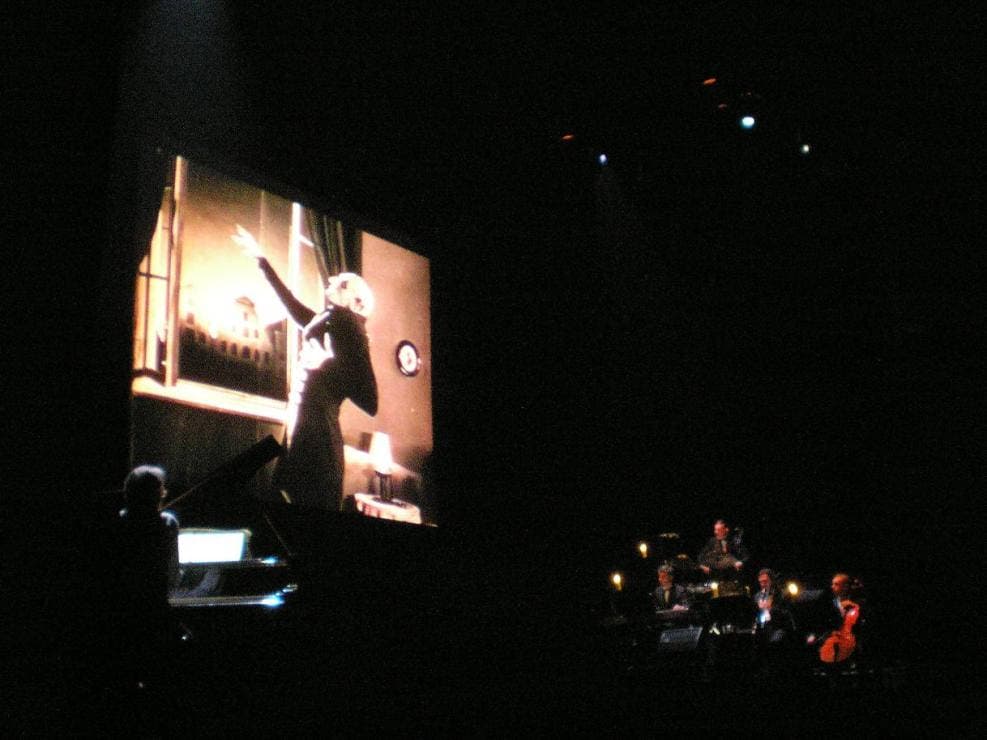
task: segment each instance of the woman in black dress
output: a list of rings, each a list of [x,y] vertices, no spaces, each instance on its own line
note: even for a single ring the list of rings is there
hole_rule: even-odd
[[[343,441],[339,420],[340,406],[347,397],[368,414],[376,415],[378,403],[377,386],[371,362],[365,324],[374,304],[373,294],[366,282],[355,273],[341,273],[329,279],[325,309],[316,312],[302,304],[278,277],[251,234],[238,225],[238,233],[232,237],[254,259],[294,322],[302,329],[302,348],[292,377],[286,427],[287,450],[276,467],[273,482],[293,503],[338,510],[342,501],[344,462]]]

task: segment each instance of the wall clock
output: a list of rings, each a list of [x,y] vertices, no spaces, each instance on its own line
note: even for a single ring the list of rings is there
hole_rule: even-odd
[[[409,377],[413,377],[419,373],[421,366],[421,357],[417,348],[413,343],[407,340],[403,340],[397,345],[396,354],[396,360],[398,368],[402,374]]]

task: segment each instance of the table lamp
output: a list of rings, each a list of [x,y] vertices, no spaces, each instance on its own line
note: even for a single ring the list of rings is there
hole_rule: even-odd
[[[369,455],[378,483],[378,497],[381,501],[390,502],[393,497],[391,481],[391,475],[393,463],[390,444],[389,435],[382,432],[374,432],[372,436],[369,451]]]

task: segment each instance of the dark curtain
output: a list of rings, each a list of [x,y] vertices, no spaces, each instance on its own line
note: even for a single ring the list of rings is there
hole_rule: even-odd
[[[94,474],[104,487],[123,480],[129,465],[129,417],[122,411],[128,409],[132,376],[134,291],[137,267],[153,236],[164,190],[174,165],[174,157],[155,146],[121,134],[118,139],[108,190],[107,237],[101,261],[91,350],[99,380],[90,386],[92,409],[111,409],[119,415],[94,426],[88,444],[106,452],[91,462]]]
[[[329,277],[344,272],[362,273],[362,232],[358,229],[346,226],[340,221],[307,209],[310,231],[324,285]]]

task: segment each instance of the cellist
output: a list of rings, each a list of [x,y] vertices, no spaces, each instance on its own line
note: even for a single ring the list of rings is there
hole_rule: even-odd
[[[861,606],[859,599],[851,598],[851,592],[854,582],[848,574],[840,572],[835,574],[832,578],[830,586],[832,597],[828,599],[820,616],[819,633],[810,633],[807,638],[807,643],[818,649],[821,660],[825,662],[843,662],[856,652],[858,648],[855,630],[861,619]]]

